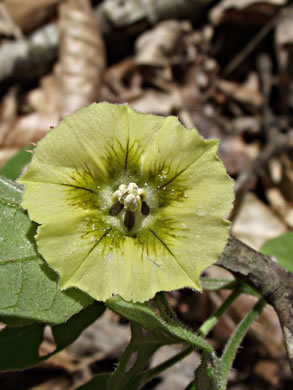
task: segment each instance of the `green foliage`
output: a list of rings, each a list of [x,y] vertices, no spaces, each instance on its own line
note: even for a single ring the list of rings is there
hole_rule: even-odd
[[[194,382],[192,386],[194,386],[187,390],[217,390],[217,386],[213,377],[213,373],[212,369],[208,366],[209,360],[207,354],[203,354],[202,362],[201,363],[197,369],[195,373],[195,378]]]
[[[270,255],[274,256],[279,264],[286,269],[291,272],[293,272],[293,232],[289,232],[278,237],[274,239],[268,241],[261,247],[261,252],[266,255]]]
[[[22,195],[22,187],[7,179],[0,177],[0,213],[1,217],[0,232],[0,320],[9,325],[0,332],[0,370],[24,369],[41,362],[72,343],[80,334],[80,333],[103,313],[105,307],[102,303],[96,302],[88,306],[93,301],[84,293],[75,289],[62,292],[58,287],[58,278],[56,273],[50,269],[37,252],[34,242],[34,237],[36,230],[36,224],[32,223],[20,206]],[[48,356],[39,357],[39,347],[43,340],[43,330],[46,322],[53,325],[52,330],[56,345],[56,350]]]
[[[27,326],[11,328],[7,327],[0,332],[0,370],[24,369],[25,368],[33,365],[43,360],[38,353],[39,347],[43,339],[43,334],[44,324],[35,324]]]
[[[111,374],[112,373],[105,373],[96,376],[88,382],[77,389],[78,390],[96,390],[101,389],[106,390],[107,388],[107,383]]]
[[[165,338],[165,345],[167,341],[175,343],[184,342],[194,346],[195,348],[199,348],[211,354],[215,353],[213,349],[202,337],[198,336],[188,329],[179,324],[174,322],[170,319],[169,324],[161,318],[152,310],[148,304],[132,303],[117,297],[109,299],[106,303],[108,307],[115,312],[132,321],[134,321],[150,331],[155,331],[160,332],[160,337],[164,340]]]
[[[143,386],[145,375],[144,370],[150,358],[159,347],[165,344],[163,337],[160,341],[160,337],[153,337],[152,332],[146,334],[141,327],[133,321],[131,324],[131,330],[132,336],[131,341],[124,352],[114,373],[110,376],[107,389],[110,390],[138,390]]]
[[[36,323],[27,326],[13,327],[7,327],[0,332],[0,371],[7,370],[23,369],[39,363],[47,359],[54,354],[58,352],[73,342],[79,336],[81,332],[98,318],[99,318],[104,311],[105,307],[102,303],[95,302],[68,320],[66,323],[52,327],[52,331],[56,345],[56,350],[46,356],[39,356],[39,348],[43,340],[43,333],[45,325]]]
[[[261,313],[266,303],[264,299],[260,298],[254,306],[245,316],[240,322],[227,342],[219,362],[219,366],[217,368],[216,380],[218,381],[219,385],[219,390],[226,390],[228,381],[228,376],[234,360],[238,349],[245,336],[253,322]]]
[[[36,224],[30,221],[20,205],[22,198],[22,186],[4,178],[0,179],[0,320],[9,325],[0,332],[0,370],[9,370],[24,369],[43,361],[72,343],[84,329],[101,316],[105,309],[104,304],[97,302],[92,303],[92,299],[84,293],[76,289],[61,291],[58,286],[58,275],[47,264],[38,253],[35,244]],[[202,362],[195,372],[194,380],[186,389],[191,390],[226,390],[227,379],[237,350],[250,325],[263,308],[265,302],[261,299],[239,324],[226,346],[221,359],[217,358],[213,349],[202,336],[206,336],[239,294],[243,292],[257,295],[249,286],[241,285],[236,280],[223,280],[202,278],[202,287],[208,290],[231,289],[232,293],[223,304],[200,328],[197,334],[186,328],[176,317],[163,294],[157,296],[156,303],[160,312],[159,316],[148,303],[130,303],[117,296],[108,300],[107,305],[110,309],[131,321],[132,338],[113,373],[107,373],[98,375],[85,385],[81,386],[79,390],[105,389],[112,390],[140,390],[148,382],[197,348],[203,351]],[[293,264],[291,255],[293,248],[293,232],[266,243],[263,248],[263,253],[274,255],[280,264],[293,272]],[[188,346],[181,352],[166,361],[151,369],[147,368],[148,363],[153,354],[164,344],[184,343]],[[23,150],[7,163],[3,171],[7,177],[14,178],[18,177],[30,154],[24,154]],[[43,339],[45,323],[50,324],[57,348],[47,356],[39,356],[39,349]]]
[[[11,325],[23,325],[35,321],[56,324],[64,322],[87,305],[93,301],[86,294],[74,289],[63,292],[58,288],[58,278],[56,273],[50,269],[37,252],[34,242],[34,237],[36,230],[36,224],[32,223],[20,206],[22,191],[20,186],[9,180],[2,178],[0,182],[0,213],[1,217],[0,232],[0,320]]]
[[[33,150],[33,146],[30,145],[22,149],[6,162],[1,171],[1,174],[7,178],[14,180],[18,178],[20,176],[25,165],[29,163],[32,157],[32,155],[31,151]]]

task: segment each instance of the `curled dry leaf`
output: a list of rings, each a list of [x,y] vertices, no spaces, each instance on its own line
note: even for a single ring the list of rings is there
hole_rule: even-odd
[[[105,64],[105,53],[103,41],[99,32],[94,15],[88,0],[67,0],[60,7],[60,17],[59,21],[60,33],[60,46],[59,50],[60,60],[60,66],[57,73],[58,82],[62,95],[59,101],[59,110],[62,117],[73,112],[82,106],[89,104],[97,99],[102,80]]]
[[[180,61],[184,47],[182,47],[184,36],[187,33],[191,31],[191,26],[189,22],[182,22],[174,20],[162,22],[151,30],[144,33],[136,40],[136,53],[135,60],[136,64],[141,65],[166,66]]]
[[[48,24],[43,27],[34,33],[27,39],[23,38],[16,41],[8,42],[0,46],[0,83],[10,78],[15,79],[15,81],[35,79],[47,72],[51,67],[52,63],[56,60],[56,47],[58,39],[58,34],[54,24]]]
[[[200,16],[203,10],[215,0],[162,0],[158,1],[150,0],[129,0],[125,1],[117,0],[108,0],[102,2],[97,11],[97,16],[103,25],[103,30],[111,31],[112,28],[128,26],[135,23],[144,22],[147,24],[154,24],[161,20],[172,19],[195,19]]]
[[[149,74],[149,78],[157,85],[168,82],[173,79],[172,70],[172,65],[179,65],[181,66],[194,61],[196,54],[196,50],[193,43],[188,40],[189,35],[191,34],[192,28],[190,23],[186,21],[169,20],[160,23],[151,30],[140,35],[136,42],[135,46],[136,52],[134,62],[140,67]]]
[[[50,127],[57,125],[60,119],[57,109],[57,103],[59,99],[59,89],[54,75],[49,75],[41,79],[40,87],[30,92],[27,97],[28,105],[32,108],[33,112],[29,114],[19,117],[16,121],[14,116],[13,119],[13,126],[12,124],[9,132],[6,136],[3,142],[3,146],[11,148],[14,147],[21,148],[32,142],[37,142],[49,131]]]
[[[226,80],[218,80],[217,86],[221,92],[223,92],[226,96],[231,98],[247,106],[251,106],[256,108],[260,108],[263,100],[260,90],[259,81],[256,73],[250,73],[250,74],[245,82],[241,84],[234,82]]]
[[[4,4],[0,4],[0,34],[6,36],[13,37],[18,39],[22,37],[22,34],[19,28],[15,22],[13,21],[8,13]]]
[[[148,89],[150,90],[145,90],[144,94],[140,97],[136,99],[131,102],[131,106],[140,112],[145,113],[151,112],[155,114],[164,115],[166,116],[169,115],[176,110],[182,105],[181,97],[175,89],[171,89],[170,93],[163,92],[157,91],[153,89]]]
[[[284,197],[290,202],[293,203],[293,162],[288,155],[284,154],[281,158],[283,171],[282,169],[282,179],[280,184],[280,188]]]
[[[139,98],[143,94],[142,81],[142,76],[137,70],[132,57],[128,57],[118,63],[108,67],[105,73],[104,80],[101,90],[100,95],[100,100],[114,103],[118,103],[131,102],[135,99]]]
[[[252,193],[247,193],[244,197],[242,206],[232,227],[232,231],[233,235],[248,245],[257,250],[259,250],[265,241],[276,237],[288,231],[285,225],[274,213],[274,212],[261,201]]]
[[[279,21],[276,26],[275,41],[278,47],[288,45],[292,45],[293,43],[293,27],[292,23],[293,13],[293,7],[291,6],[286,8],[286,14],[282,15],[282,17]]]
[[[33,30],[39,26],[50,18],[54,12],[57,4],[64,0],[24,0],[4,0],[4,4],[10,16],[23,32],[28,32]]]
[[[238,15],[237,20],[247,23],[247,19],[245,11],[250,11],[255,14],[253,19],[256,20],[258,14],[266,18],[267,17],[273,16],[277,8],[282,6],[286,4],[287,0],[268,0],[264,1],[258,0],[243,0],[239,1],[231,0],[222,0],[215,5],[210,12],[209,17],[212,23],[216,25],[225,19],[229,18],[229,12],[231,17],[235,19],[233,20],[236,21],[236,12],[241,13],[243,10],[243,18],[238,19],[240,15]],[[231,11],[235,11],[234,15]]]
[[[61,27],[60,36],[60,63],[55,66],[54,74],[43,78],[38,89],[32,91],[28,96],[28,103],[34,111],[30,114],[18,118],[12,126],[3,143],[7,148],[21,148],[32,142],[37,142],[53,127],[57,125],[61,117],[75,110],[81,106],[89,104],[97,98],[105,64],[104,47],[96,26],[94,17],[88,2],[82,0],[76,1],[70,0],[62,5],[60,20]]]
[[[293,228],[293,206],[288,202],[286,200],[283,196],[281,192],[278,188],[272,188],[268,190],[267,190],[266,194],[269,201],[273,209],[292,230]]]
[[[7,137],[15,120],[17,113],[17,106],[15,89],[11,89],[9,93],[5,97],[2,102],[0,114],[0,146],[4,145]]]

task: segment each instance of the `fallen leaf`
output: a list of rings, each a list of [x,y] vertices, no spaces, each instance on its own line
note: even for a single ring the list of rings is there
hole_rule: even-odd
[[[251,72],[246,81],[242,83],[238,83],[226,80],[218,80],[217,85],[220,91],[224,93],[228,97],[248,106],[252,106],[258,108],[262,105],[263,98],[260,92],[259,80],[256,73]]]
[[[105,53],[103,41],[99,32],[95,17],[92,9],[88,0],[67,0],[61,4],[59,24],[60,32],[60,46],[59,50],[60,64],[57,71],[57,77],[58,83],[62,92],[59,102],[59,110],[61,117],[69,114],[81,107],[89,104],[98,98],[105,66]]]
[[[6,9],[5,4],[0,4],[0,35],[11,37],[18,39],[22,37],[22,35],[21,31],[17,25],[11,18],[9,14]]]
[[[14,22],[20,27],[23,32],[27,33],[33,30],[49,19],[52,15],[56,9],[57,4],[64,0],[37,0],[39,1],[31,0],[4,0],[3,2],[6,7],[7,11]]]
[[[222,0],[215,5],[210,12],[209,18],[212,23],[216,25],[223,21],[223,19],[227,20],[229,17],[229,11],[230,13],[230,22],[234,17],[234,21],[241,20],[243,24],[248,20],[253,21],[251,19],[247,19],[247,14],[243,11],[251,11],[251,14],[257,14],[266,18],[273,16],[277,9],[282,6],[286,4],[286,0],[268,0],[264,1],[258,0],[243,0],[239,1],[231,0]],[[254,15],[255,20],[258,16]],[[240,15],[242,11],[242,18]]]
[[[232,226],[232,231],[233,235],[248,245],[257,250],[259,250],[265,241],[269,239],[274,238],[286,232],[287,230],[285,224],[276,216],[272,210],[261,201],[252,193],[245,194],[243,202],[239,212]]]

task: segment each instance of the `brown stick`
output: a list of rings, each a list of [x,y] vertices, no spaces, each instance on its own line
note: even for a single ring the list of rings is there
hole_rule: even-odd
[[[289,360],[292,372],[293,372],[293,274],[280,266],[268,256],[263,255],[249,247],[234,237],[230,237],[223,253],[217,263],[233,273],[237,277],[253,287],[273,306],[277,313],[280,321],[283,332]]]

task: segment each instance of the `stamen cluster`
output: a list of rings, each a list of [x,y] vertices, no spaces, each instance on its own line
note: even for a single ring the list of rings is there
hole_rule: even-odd
[[[131,182],[127,185],[122,183],[114,193],[113,192],[112,199],[113,204],[109,211],[110,215],[115,216],[119,214],[122,209],[125,209],[124,221],[124,225],[130,230],[134,227],[135,223],[135,212],[142,212],[142,214],[147,215],[149,214],[149,207],[145,201],[146,197],[146,191],[143,189],[138,187],[136,183]]]

